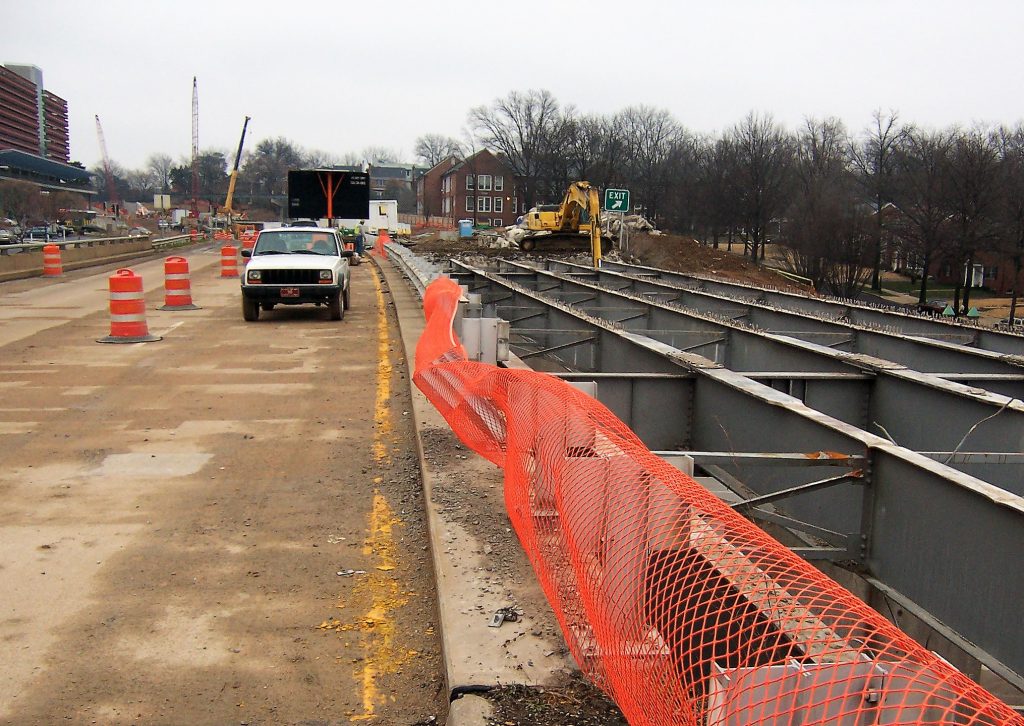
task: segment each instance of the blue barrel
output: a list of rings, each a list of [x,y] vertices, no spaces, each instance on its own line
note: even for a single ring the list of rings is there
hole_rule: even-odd
[[[473,236],[473,219],[463,219],[459,221],[459,230],[460,238],[468,238]]]

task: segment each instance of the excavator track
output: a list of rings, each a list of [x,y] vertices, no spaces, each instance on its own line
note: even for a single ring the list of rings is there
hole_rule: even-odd
[[[571,252],[590,252],[590,240],[589,236],[571,232],[561,233],[556,232],[549,234],[544,234],[524,237],[519,243],[519,247],[525,252],[535,252],[539,254]],[[602,255],[612,248],[612,240],[606,237],[602,237]]]

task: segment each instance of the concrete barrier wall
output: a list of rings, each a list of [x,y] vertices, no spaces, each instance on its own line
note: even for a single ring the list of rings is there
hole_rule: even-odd
[[[60,243],[63,269],[72,270],[106,262],[114,262],[122,258],[148,252],[155,253],[161,251],[154,248],[154,240],[148,237],[137,237],[100,240],[83,240]],[[42,245],[0,247],[0,281],[5,281],[42,275]]]

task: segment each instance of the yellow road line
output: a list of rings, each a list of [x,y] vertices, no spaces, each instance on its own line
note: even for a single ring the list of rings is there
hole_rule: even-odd
[[[388,457],[385,439],[385,435],[391,433],[391,420],[389,402],[391,391],[391,380],[392,368],[389,355],[389,340],[386,313],[386,306],[380,281],[375,273],[373,277],[376,294],[378,314],[378,362],[375,413],[375,431],[373,447],[373,453],[376,460],[381,463]]]
[[[365,635],[363,643],[365,651],[361,676],[363,699],[362,713],[351,717],[352,721],[376,719],[375,709],[382,699],[375,683],[379,675],[396,672],[414,653],[410,651],[399,651],[395,643],[396,620],[393,614],[409,601],[396,579],[388,574],[396,567],[395,545],[393,528],[402,524],[380,492],[381,476],[374,478],[373,508],[370,517],[370,532],[363,549],[364,554],[377,560],[370,573],[357,587],[357,591],[367,591],[371,600],[371,607],[357,626]],[[390,360],[386,307],[380,280],[373,274],[378,310],[378,365],[376,379],[375,426],[373,456],[380,465],[390,460],[387,442],[392,430],[390,404],[392,366]]]

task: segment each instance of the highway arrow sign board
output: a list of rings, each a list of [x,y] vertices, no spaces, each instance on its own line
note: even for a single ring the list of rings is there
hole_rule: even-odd
[[[625,213],[630,211],[630,191],[623,189],[606,189],[605,191],[603,207],[605,211],[621,212]]]

